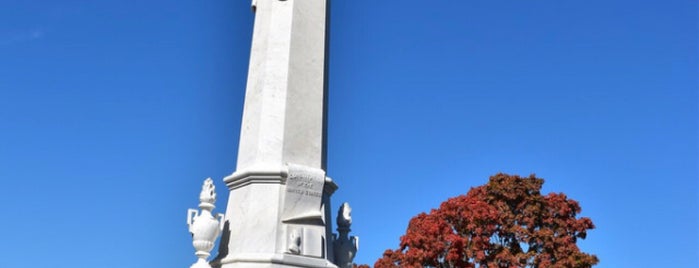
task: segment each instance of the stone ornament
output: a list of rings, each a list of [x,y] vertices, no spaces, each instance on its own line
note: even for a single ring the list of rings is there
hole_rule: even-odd
[[[200,202],[199,206],[201,213],[194,209],[188,209],[187,218],[188,227],[193,239],[193,245],[196,250],[195,254],[198,258],[197,262],[192,265],[191,268],[211,268],[207,260],[216,240],[220,233],[223,227],[224,215],[218,212],[217,216],[218,220],[212,216],[212,211],[215,207],[216,196],[215,187],[211,178],[208,178],[204,181],[200,195]]]
[[[297,255],[301,254],[301,233],[299,229],[295,229],[290,233],[289,237],[289,241],[288,252],[291,254]]]
[[[353,268],[353,260],[359,248],[359,238],[356,236],[349,236],[350,228],[352,222],[351,213],[351,208],[347,202],[344,202],[340,207],[337,217],[337,230],[339,234],[335,236],[334,243],[334,260],[336,265],[340,268]]]

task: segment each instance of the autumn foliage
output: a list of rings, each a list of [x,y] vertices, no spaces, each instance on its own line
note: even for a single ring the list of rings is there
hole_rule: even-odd
[[[575,268],[590,267],[598,263],[597,257],[580,251],[576,244],[577,240],[586,238],[587,231],[594,228],[592,221],[586,217],[576,218],[581,209],[578,203],[562,193],[543,195],[539,192],[545,181],[532,175],[526,178],[502,174],[498,174],[491,177],[488,184],[471,189],[467,194],[449,199],[428,214],[422,213],[411,219],[406,234],[400,238],[400,247],[395,250],[387,250],[375,264],[375,268],[404,267],[509,267],[568,267]]]

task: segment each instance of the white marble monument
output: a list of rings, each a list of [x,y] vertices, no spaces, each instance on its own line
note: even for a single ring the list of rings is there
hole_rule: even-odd
[[[248,78],[238,154],[237,170],[223,180],[230,190],[218,256],[211,262],[213,267],[227,268],[244,267],[350,267],[357,247],[355,238],[348,240],[349,223],[341,228],[342,245],[336,246],[331,227],[332,223],[330,197],[338,187],[325,173],[325,138],[326,102],[327,26],[328,0],[252,0],[255,18]],[[343,256],[340,264],[335,264],[335,256]],[[343,219],[350,215],[346,210]]]

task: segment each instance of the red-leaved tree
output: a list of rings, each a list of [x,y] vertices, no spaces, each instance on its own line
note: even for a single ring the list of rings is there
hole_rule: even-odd
[[[594,228],[592,221],[586,217],[576,218],[581,209],[578,203],[561,193],[555,194],[541,195],[540,190],[545,181],[532,175],[526,178],[502,174],[498,174],[491,177],[487,184],[472,189],[465,195],[449,199],[428,214],[422,213],[411,219],[406,234],[400,238],[400,247],[395,250],[387,250],[375,264],[375,268],[402,267],[406,268],[419,267],[479,267],[483,268],[516,267],[562,267],[579,268],[590,267],[598,263],[597,257],[580,251],[576,244],[577,240],[586,238],[587,231]]]

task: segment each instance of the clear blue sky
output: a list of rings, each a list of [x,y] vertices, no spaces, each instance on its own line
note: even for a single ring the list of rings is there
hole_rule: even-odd
[[[487,182],[488,176],[500,172],[525,175],[533,173],[546,179],[543,192],[564,192],[581,203],[583,216],[591,217],[597,226],[580,246],[601,258],[598,267],[699,267],[698,186],[699,175],[697,1],[684,0],[492,1],[416,1],[335,0],[332,6],[328,171],[341,187],[333,198],[334,210],[344,200],[353,205],[354,233],[362,238],[357,262],[373,264],[386,248],[395,248],[411,216],[438,206],[442,201]],[[219,190],[218,210],[223,212],[228,194],[221,178],[234,171],[253,19],[248,0],[115,1],[1,1],[0,8],[0,187],[1,220],[0,267],[188,267],[195,259],[185,221],[186,208],[196,207],[202,179],[213,177]]]

